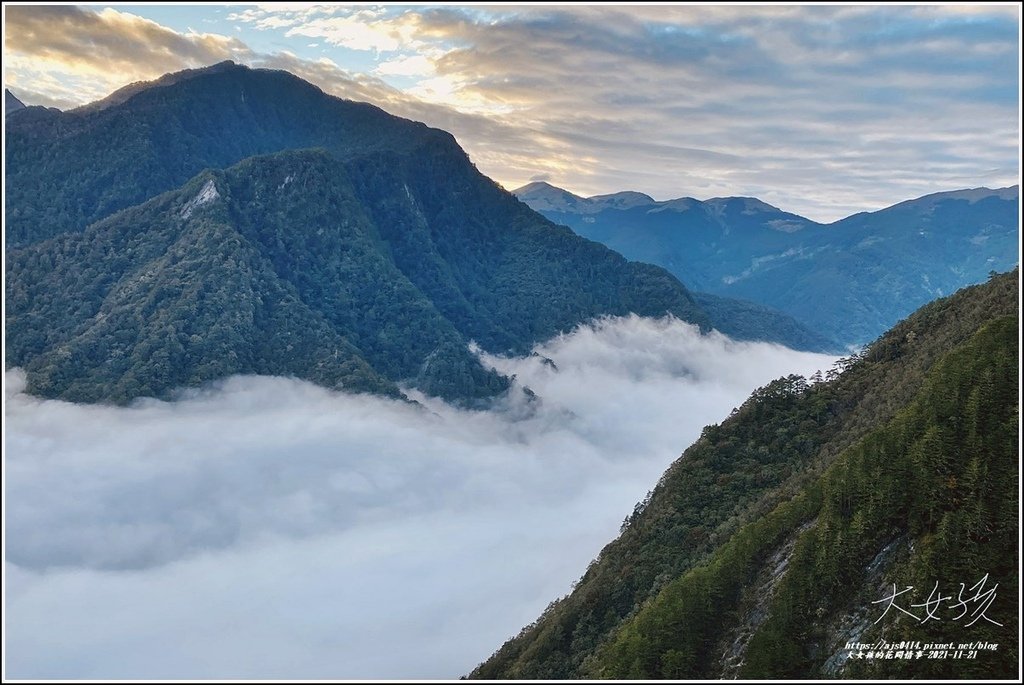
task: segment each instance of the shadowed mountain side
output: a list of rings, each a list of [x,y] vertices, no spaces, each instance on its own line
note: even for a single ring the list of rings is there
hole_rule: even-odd
[[[5,114],[9,114],[15,111],[26,108],[25,104],[13,94],[10,90],[5,88],[4,92],[5,106]]]
[[[180,186],[206,168],[224,168],[252,156],[299,148],[328,147],[338,158],[383,149],[410,151],[435,138],[457,148],[451,134],[387,114],[373,105],[339,99],[287,72],[255,69],[224,63],[206,69],[168,75],[154,82],[130,86],[127,99],[118,98],[66,112],[32,107],[7,121],[6,245],[26,245],[66,231],[78,231],[110,214]]]
[[[478,174],[459,149],[442,144],[409,157],[387,152],[342,162],[323,150],[294,151],[247,160],[225,171],[206,171],[181,188],[78,231],[8,252],[7,364],[26,367],[30,392],[80,401],[125,401],[238,373],[288,374],[330,386],[395,394],[399,382],[447,399],[474,402],[504,391],[508,380],[484,368],[467,349],[472,339],[489,351],[525,353],[535,343],[602,314],[671,315],[707,326],[707,317],[678,282],[658,267],[629,263],[614,252],[546,222]]]
[[[832,353],[839,353],[844,350],[838,343],[814,332],[782,312],[754,302],[718,296],[707,293],[693,292],[694,299],[708,314],[715,329],[737,340],[772,341],[796,350]]]

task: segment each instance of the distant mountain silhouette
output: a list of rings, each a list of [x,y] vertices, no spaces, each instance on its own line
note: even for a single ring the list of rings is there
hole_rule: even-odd
[[[990,271],[1005,271],[1017,265],[1019,188],[961,190],[930,195],[875,212],[858,214],[826,226],[751,198],[717,198],[701,201],[689,197],[657,202],[642,193],[620,193],[584,198],[545,183],[532,183],[514,191],[519,198],[556,223],[567,225],[579,234],[605,244],[630,258],[664,266],[693,290],[752,301],[781,310],[819,334],[847,345],[865,344],[924,303],[986,278]]]
[[[26,106],[23,102],[14,95],[10,90],[5,88],[5,114],[9,114],[14,111],[25,108]]]

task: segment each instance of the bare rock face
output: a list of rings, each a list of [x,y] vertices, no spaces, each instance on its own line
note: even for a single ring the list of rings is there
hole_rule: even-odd
[[[196,197],[187,203],[181,211],[180,216],[187,220],[192,214],[195,209],[208,204],[214,201],[220,197],[213,179],[209,179],[204,185]]]

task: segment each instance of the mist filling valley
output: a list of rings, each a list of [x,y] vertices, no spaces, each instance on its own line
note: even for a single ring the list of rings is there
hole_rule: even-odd
[[[510,397],[489,411],[467,411],[418,395],[418,404],[333,392],[292,378],[234,377],[171,402],[144,400],[125,408],[41,400],[23,393],[24,377],[17,369],[6,373],[6,589],[8,676],[15,678],[454,678],[466,673],[570,588],[660,476],[707,424],[720,422],[756,388],[782,375],[828,368],[835,358],[762,343],[741,343],[673,319],[607,318],[540,345],[531,357],[509,358],[480,354],[484,362],[517,379]]]

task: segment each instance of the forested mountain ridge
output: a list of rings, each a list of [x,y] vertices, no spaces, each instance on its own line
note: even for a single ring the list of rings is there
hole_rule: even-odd
[[[155,80],[134,82],[120,88],[102,99],[88,103],[71,111],[78,114],[105,109],[123,103],[138,93],[155,88],[171,85],[196,77],[237,69],[240,66],[231,60],[227,60],[205,67],[185,70],[165,74]]]
[[[449,133],[390,115],[374,106],[333,97],[288,72],[250,68],[224,63],[190,73],[188,78],[157,80],[121,101],[63,112],[30,107],[7,120],[6,239],[7,247],[30,244],[66,231],[81,231],[91,223],[177,187],[207,168],[224,168],[251,156],[293,149],[324,146],[339,158],[385,149],[410,151],[433,139],[458,147]]]
[[[659,202],[637,192],[583,198],[544,183],[533,183],[514,191],[523,201],[557,223],[568,225],[581,235],[601,242],[631,258],[664,266],[694,291],[756,302],[782,311],[817,333],[845,345],[865,345],[922,304],[984,279],[990,271],[1006,271],[1018,264],[1019,188],[961,190],[924,196],[876,212],[862,213],[825,225],[779,209],[753,198],[676,199]]]
[[[678,281],[659,267],[628,262],[614,251],[548,222],[478,172],[449,134],[391,116],[374,107],[335,99],[289,74],[221,65],[180,79],[168,79],[105,106],[66,113],[31,108],[8,121],[7,365],[26,368],[30,393],[72,400],[125,402],[140,396],[164,397],[176,387],[197,385],[235,373],[288,374],[333,387],[397,394],[399,383],[451,400],[473,403],[504,391],[509,381],[482,367],[468,349],[471,340],[491,352],[517,353],[591,318],[603,315],[675,316],[708,329],[709,318]],[[172,185],[198,167],[200,172],[182,185]],[[313,143],[313,148],[276,150]]]
[[[1017,449],[1019,433],[1018,376],[1018,272],[1013,271],[925,306],[816,384],[794,376],[761,388],[723,424],[708,427],[623,524],[622,535],[603,550],[573,589],[469,675],[474,678],[743,678],[898,677],[1012,677],[1017,669]],[[897,620],[874,626],[888,587],[916,586],[922,603],[937,581],[945,596],[981,581],[1000,588],[988,616],[1002,624],[971,627]],[[844,659],[845,641],[875,642],[879,640],[999,642],[999,650],[969,663],[955,660],[866,662]]]
[[[790,316],[776,309],[752,301],[719,296],[704,292],[692,291],[693,298],[706,312],[714,328],[737,340],[755,340],[776,342],[792,349],[837,354],[845,352],[844,348],[837,342],[813,331]]]

